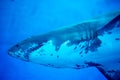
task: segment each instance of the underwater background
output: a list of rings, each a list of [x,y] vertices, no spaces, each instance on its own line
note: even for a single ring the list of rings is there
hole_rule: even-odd
[[[92,67],[78,70],[74,69],[63,69],[47,67],[36,64],[31,63],[29,62],[25,62],[11,57],[7,54],[7,50],[12,46],[17,43],[29,37],[30,36],[42,34],[50,31],[60,27],[67,26],[73,24],[78,23],[83,20],[92,18],[95,16],[105,13],[117,10],[120,10],[120,1],[118,0],[0,0],[0,80],[108,80],[94,67]]]

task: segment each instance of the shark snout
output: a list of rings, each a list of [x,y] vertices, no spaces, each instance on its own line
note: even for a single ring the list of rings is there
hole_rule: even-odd
[[[17,44],[15,45],[8,50],[8,55],[12,56],[13,57],[18,58],[22,60],[28,61],[28,57],[26,52],[23,50],[19,44]]]
[[[8,54],[12,56],[14,55],[14,53],[20,49],[20,46],[19,45],[15,45],[13,46],[8,50]]]

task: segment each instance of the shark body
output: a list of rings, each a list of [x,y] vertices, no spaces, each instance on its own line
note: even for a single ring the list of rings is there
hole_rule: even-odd
[[[109,80],[120,80],[120,48],[119,50],[120,44],[120,11],[118,11],[116,12],[110,13],[90,20],[81,22],[81,23],[70,27],[66,27],[49,32],[45,34],[31,37],[15,45],[8,50],[8,54],[12,56],[20,59],[25,61],[32,62],[43,65],[51,67],[62,68],[71,68],[78,69],[85,68],[93,66],[97,67]]]

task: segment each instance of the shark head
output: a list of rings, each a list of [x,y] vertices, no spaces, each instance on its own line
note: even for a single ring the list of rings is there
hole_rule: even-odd
[[[43,45],[41,44],[37,45],[39,44],[36,42],[35,42],[29,38],[25,40],[21,42],[20,42],[12,47],[8,50],[8,54],[12,56],[13,57],[18,58],[25,61],[29,61],[29,54],[33,51],[37,49],[39,47]]]

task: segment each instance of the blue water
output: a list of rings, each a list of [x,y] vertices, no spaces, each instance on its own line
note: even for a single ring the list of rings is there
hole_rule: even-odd
[[[25,62],[11,57],[7,54],[7,50],[13,45],[22,40],[30,36],[36,35],[48,32],[48,31],[53,30],[59,27],[66,26],[80,22],[81,20],[88,19],[106,12],[112,11],[120,9],[120,1],[118,0],[0,0],[0,80],[107,80],[95,67],[87,68],[79,70],[71,69],[63,69],[51,68],[43,66],[36,64]]]

